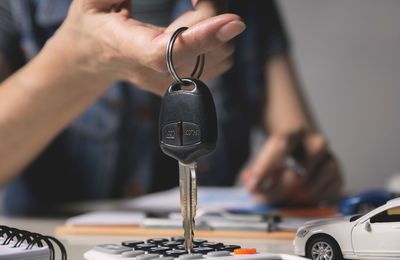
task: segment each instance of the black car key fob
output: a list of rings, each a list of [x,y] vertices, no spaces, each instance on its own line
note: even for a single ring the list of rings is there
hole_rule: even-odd
[[[191,163],[215,150],[217,139],[217,120],[215,106],[213,98],[209,89],[202,81],[194,78],[183,78],[181,82],[174,82],[167,91],[162,101],[160,113],[159,126],[159,134],[160,146],[163,152],[172,157],[184,163]],[[188,89],[189,85],[193,88]]]

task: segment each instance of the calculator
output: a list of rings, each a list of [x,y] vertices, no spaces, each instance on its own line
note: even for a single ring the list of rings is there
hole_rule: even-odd
[[[199,259],[210,260],[302,260],[307,259],[302,257],[292,255],[265,253],[258,252],[255,248],[243,248],[238,245],[228,245],[218,242],[208,242],[207,240],[197,239],[193,240],[194,247],[190,254],[184,249],[184,237],[172,237],[171,239],[161,238],[155,238],[144,241],[125,241],[120,244],[99,244],[84,254],[85,259],[90,260],[114,260],[118,259],[143,260],[195,260]]]

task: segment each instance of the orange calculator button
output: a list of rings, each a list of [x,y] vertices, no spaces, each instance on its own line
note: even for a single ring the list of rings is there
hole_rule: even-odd
[[[238,249],[235,249],[234,251],[234,255],[250,254],[256,254],[256,249],[254,248],[242,248]]]

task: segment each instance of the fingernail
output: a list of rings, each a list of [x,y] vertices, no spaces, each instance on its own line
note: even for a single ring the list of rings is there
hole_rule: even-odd
[[[225,42],[226,42],[238,35],[245,30],[246,26],[242,21],[233,21],[223,26],[217,31],[216,36],[220,41]]]

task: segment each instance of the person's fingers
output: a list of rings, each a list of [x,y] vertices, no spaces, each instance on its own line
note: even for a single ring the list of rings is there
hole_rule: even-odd
[[[281,205],[309,205],[317,203],[319,201],[331,201],[338,196],[342,182],[338,162],[329,152],[326,140],[320,135],[315,134],[307,137],[303,142],[305,148],[305,157],[301,162],[304,166],[306,170],[306,175],[301,176],[286,165],[277,168],[278,162],[283,161],[288,151],[288,144],[280,146],[286,149],[276,149],[280,145],[271,146],[267,142],[252,165],[242,172],[242,180],[246,188],[250,185],[245,183],[255,184],[255,188],[250,189],[256,200]],[[272,136],[269,141],[277,141],[276,137]],[[286,138],[282,140],[288,142]],[[259,173],[259,178],[255,177]]]
[[[290,170],[287,170],[282,172],[278,182],[273,185],[272,188],[266,191],[258,190],[256,194],[256,200],[270,203],[271,204],[277,204],[284,205],[282,204],[295,205],[309,205],[317,203],[319,201],[327,201],[331,202],[338,198],[343,182],[339,173],[338,165],[335,160],[332,160],[325,164],[324,168],[320,169],[320,172],[316,175],[309,182],[305,183],[301,177]]]
[[[326,140],[322,135],[317,134],[313,134],[304,139],[304,145],[307,149],[306,150],[306,157],[311,159],[305,163],[305,166],[310,173],[316,171],[321,163],[322,162],[327,159],[328,154],[328,144]]]
[[[205,66],[205,70],[202,76],[201,75],[201,80],[203,80],[205,82],[209,81],[224,73],[229,70],[232,66],[234,62],[234,61],[233,57],[228,57],[226,58],[213,66],[208,66],[210,67]]]
[[[296,191],[300,189],[302,185],[301,178],[298,174],[294,173],[292,170],[286,169],[280,173],[280,177],[278,182],[265,194],[267,201],[272,204],[289,204],[295,197]]]
[[[157,72],[147,67],[140,67],[138,73],[132,74],[128,80],[135,83],[142,88],[147,89],[155,94],[162,96],[170,85],[172,84],[173,80],[171,76],[168,72],[163,73]],[[229,57],[217,63],[207,63],[206,69],[201,78],[202,81],[206,82],[212,79],[228,70],[232,66],[233,62],[232,57]],[[178,74],[186,75],[191,73],[192,68],[187,68],[183,71],[178,71]],[[146,77],[146,79],[140,78],[140,76],[145,75],[153,75],[156,73],[158,77]]]
[[[337,179],[337,164],[333,159],[328,162],[325,162],[324,166],[319,169],[318,173],[306,181],[303,177],[298,175],[294,171],[287,169],[281,172],[278,182],[274,184],[270,190],[264,191],[266,199],[269,203],[276,204],[311,204],[315,203],[319,200],[325,199],[325,195],[323,198],[322,196],[329,184]]]
[[[174,65],[179,67],[183,64],[186,64],[188,60],[195,60],[197,55],[208,52],[220,46],[242,32],[245,28],[244,23],[240,21],[240,17],[233,14],[225,14],[215,17],[209,18],[191,27],[180,35],[176,41],[173,50],[173,55]],[[135,60],[159,72],[166,72],[167,68],[165,60],[165,50],[172,33],[164,33],[162,29],[144,24],[132,19],[128,19],[120,18],[124,26],[113,28],[113,32],[116,38],[118,36],[120,47],[117,51],[120,56]],[[136,50],[143,50],[139,52]]]
[[[215,6],[214,7],[213,1],[203,1],[205,0],[198,2],[197,6],[196,4],[194,10],[191,10],[184,13],[180,16],[174,21],[166,28],[166,32],[172,32],[181,27],[190,27],[195,24],[203,20],[217,15],[218,11]]]
[[[322,193],[324,188],[326,188],[333,179],[336,178],[336,174],[337,170],[336,162],[334,160],[330,160],[324,164],[324,166],[319,169],[319,170],[310,181],[309,185],[311,190],[316,194],[320,194]]]
[[[124,1],[124,2],[120,4],[121,10],[126,10],[128,14],[128,17],[130,17],[131,11],[131,7],[132,5],[130,0],[128,0]]]
[[[333,197],[337,197],[339,194],[339,190],[336,190],[336,194],[333,194],[334,191],[329,188],[333,185],[336,185],[341,182],[341,177],[339,173],[339,166],[336,160],[331,159],[325,165],[316,175],[314,180],[309,184],[310,190],[318,196],[322,200],[332,199]]]
[[[262,183],[263,179],[268,177],[270,175],[280,167],[284,157],[286,154],[288,146],[287,141],[284,137],[276,136],[271,136],[266,142],[262,148],[257,156],[251,164],[249,168],[251,172],[251,180],[248,184],[247,189],[253,190]]]
[[[206,19],[194,25],[182,33],[180,37],[176,40],[173,50],[174,65],[179,66],[187,60],[193,60],[198,55],[209,52],[226,43],[244,31],[246,26],[241,20],[239,16],[232,14],[224,14],[222,15]],[[171,35],[167,35],[168,41]]]
[[[123,5],[126,2],[130,2],[126,0],[76,0],[73,2],[77,2],[75,3],[80,4],[84,11],[85,10],[105,11],[109,11],[114,7]]]
[[[232,56],[235,50],[235,46],[233,42],[228,42],[213,50],[207,53],[206,54],[207,59],[207,63],[214,64],[220,61]]]
[[[332,201],[332,199],[337,198],[339,194],[340,188],[342,182],[338,162],[333,157],[329,157],[329,159],[321,161],[317,169],[315,169],[314,173],[301,179],[301,184],[295,192],[297,194],[292,198],[296,198],[291,202],[294,204],[311,204],[315,203],[319,201]]]
[[[219,75],[215,72],[227,71],[233,64],[233,59],[232,55],[234,51],[234,44],[230,43],[226,43],[218,47],[210,52],[206,53],[205,60],[205,65],[203,73],[201,77],[203,81],[209,80]],[[174,65],[174,66],[179,76],[185,77],[189,76],[192,72],[194,68],[196,62],[196,58],[194,57],[190,60],[186,60],[179,66]],[[222,66],[220,68],[217,66]]]

